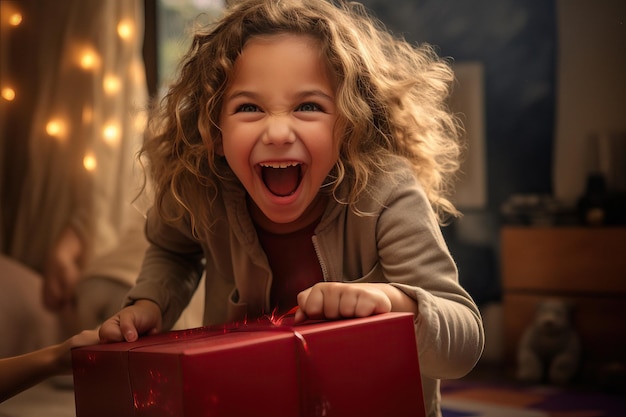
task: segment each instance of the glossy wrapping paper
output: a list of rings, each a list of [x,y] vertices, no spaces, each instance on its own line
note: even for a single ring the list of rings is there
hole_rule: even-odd
[[[76,408],[76,417],[341,417],[424,416],[424,408],[412,313],[388,313],[365,318],[311,322],[291,326],[289,317],[278,320],[267,318],[253,322],[176,331],[141,338],[136,342],[99,345],[74,349],[72,354]]]

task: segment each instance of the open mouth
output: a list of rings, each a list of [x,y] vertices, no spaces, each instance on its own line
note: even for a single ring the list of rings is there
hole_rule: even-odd
[[[272,194],[281,197],[285,197],[293,194],[297,189],[300,184],[302,177],[302,173],[301,164],[297,162],[287,162],[283,163],[264,163],[260,164],[261,168],[261,176],[265,185]]]

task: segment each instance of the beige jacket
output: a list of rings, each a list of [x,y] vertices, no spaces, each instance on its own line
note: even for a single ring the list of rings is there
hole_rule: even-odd
[[[484,343],[484,334],[479,309],[458,283],[457,269],[447,248],[431,208],[420,185],[406,168],[397,168],[391,175],[374,175],[370,195],[361,198],[358,209],[371,215],[357,216],[345,205],[331,200],[315,232],[314,243],[325,280],[352,282],[388,282],[418,301],[419,311],[415,325],[427,415],[439,416],[439,379],[461,377],[471,370],[481,355]],[[269,298],[272,274],[247,210],[244,189],[239,186],[229,186],[221,190],[221,198],[214,205],[213,212],[216,223],[209,238],[201,242],[192,237],[188,222],[182,221],[175,225],[164,224],[151,210],[147,222],[147,234],[150,244],[137,285],[129,294],[128,304],[138,299],[151,299],[161,306],[165,326],[171,326],[188,301],[202,272],[206,271],[204,324],[216,324],[256,316],[270,311]]]

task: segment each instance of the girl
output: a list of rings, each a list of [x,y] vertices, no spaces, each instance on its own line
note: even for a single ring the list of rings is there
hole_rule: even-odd
[[[442,237],[438,222],[458,213],[446,196],[451,178],[458,166],[457,122],[446,108],[445,101],[453,76],[449,67],[426,46],[414,47],[391,36],[357,4],[314,0],[246,0],[234,3],[216,25],[197,33],[181,68],[181,75],[151,119],[149,136],[143,148],[155,186],[155,202],[147,217],[146,234],[150,243],[137,284],[128,294],[127,307],[101,325],[101,341],[134,341],[139,335],[169,329],[190,299],[204,271],[206,279],[205,325],[223,323],[275,312],[282,313],[297,305],[296,320],[359,317],[392,311],[413,311],[428,416],[440,416],[438,379],[461,377],[472,369],[482,352],[484,337],[479,310],[458,282],[457,270]]]

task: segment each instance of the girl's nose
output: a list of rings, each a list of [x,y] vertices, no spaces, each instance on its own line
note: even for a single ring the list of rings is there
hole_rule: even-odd
[[[263,142],[266,144],[277,145],[281,145],[293,143],[295,141],[296,137],[295,133],[291,124],[290,118],[286,115],[274,115],[268,118],[263,136]]]

